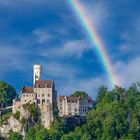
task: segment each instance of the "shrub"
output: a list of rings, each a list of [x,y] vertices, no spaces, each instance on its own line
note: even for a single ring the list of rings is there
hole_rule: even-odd
[[[20,112],[18,110],[14,115],[13,113],[13,117],[18,120],[20,119]]]

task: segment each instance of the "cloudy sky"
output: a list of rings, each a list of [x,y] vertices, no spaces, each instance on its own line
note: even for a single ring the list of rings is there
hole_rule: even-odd
[[[3,80],[13,85],[17,90],[18,93],[23,85],[32,85],[33,81],[33,65],[38,63],[43,65],[43,79],[51,79],[55,80],[57,89],[59,95],[68,95],[77,90],[84,90],[91,96],[95,98],[97,94],[97,89],[102,85],[110,85],[106,72],[100,61],[100,59],[87,37],[85,31],[81,28],[80,23],[75,16],[75,15],[69,5],[68,0],[0,0],[0,80]],[[133,83],[133,82],[140,81],[140,16],[140,4],[139,0],[79,0],[83,4],[87,11],[88,16],[95,26],[106,47],[116,74],[119,78],[123,87],[127,87]]]

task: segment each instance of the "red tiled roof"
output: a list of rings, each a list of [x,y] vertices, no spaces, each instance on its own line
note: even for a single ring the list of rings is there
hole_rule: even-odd
[[[60,96],[59,95],[58,100],[62,100],[66,97],[64,96]]]
[[[52,88],[53,82],[52,80],[37,80],[35,83],[35,88]]]
[[[34,93],[33,87],[31,86],[23,86],[22,91],[22,93]]]
[[[79,97],[71,96],[60,96],[59,95],[58,100],[61,101],[66,98],[68,102],[74,101],[78,101],[79,99]]]
[[[68,101],[75,101],[79,100],[79,97],[78,97],[71,96],[67,97]]]

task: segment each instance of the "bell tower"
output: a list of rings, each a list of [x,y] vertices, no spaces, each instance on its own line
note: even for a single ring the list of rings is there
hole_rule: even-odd
[[[34,86],[36,84],[34,83],[38,80],[41,80],[42,78],[42,65],[38,64],[35,64],[33,68],[34,73],[33,76],[34,74],[33,81]]]

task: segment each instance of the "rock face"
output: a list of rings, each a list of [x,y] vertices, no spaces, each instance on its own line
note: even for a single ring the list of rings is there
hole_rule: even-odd
[[[9,119],[6,120],[2,123],[4,124],[0,126],[0,132],[2,136],[2,137],[7,138],[9,134],[9,131],[12,130],[14,131],[12,132],[18,132],[22,134],[24,137],[26,133],[26,130],[28,130],[28,128],[33,126],[34,125],[31,118],[29,117],[31,117],[31,113],[26,109],[25,109],[22,107],[21,106],[19,113],[19,117],[18,119],[13,116],[15,115],[11,115],[9,118]]]
[[[14,132],[22,132],[22,125],[19,120],[15,119],[12,115],[0,128],[1,134],[2,136],[7,138],[10,130],[12,129]]]
[[[40,112],[41,116],[40,117],[42,126],[44,126],[44,127],[49,129],[50,127],[51,121],[52,123],[54,118],[53,115],[52,110],[50,106],[49,106],[44,105],[40,106]],[[47,120],[47,121],[46,122],[46,120]]]

